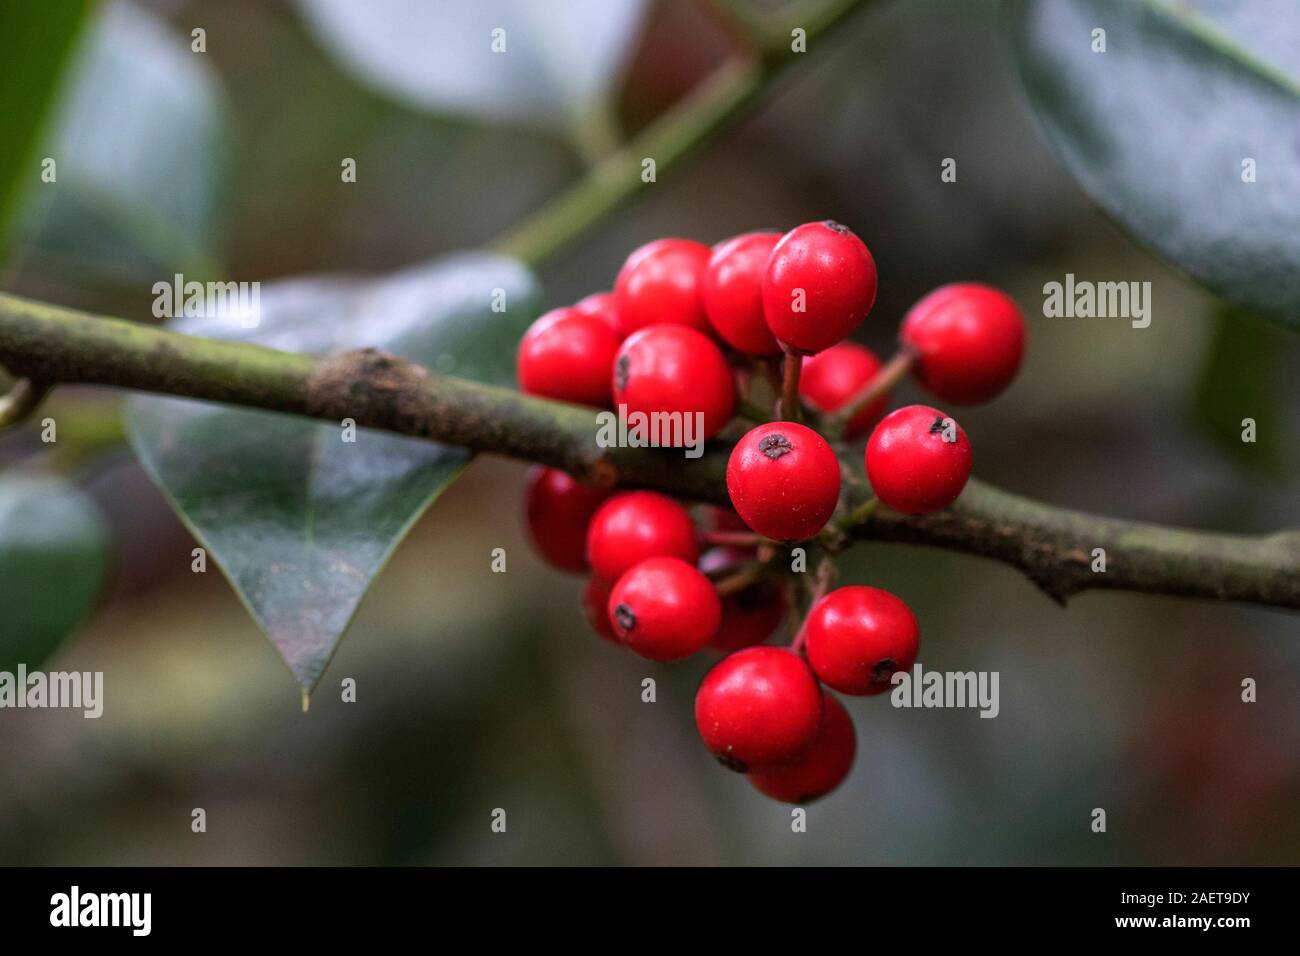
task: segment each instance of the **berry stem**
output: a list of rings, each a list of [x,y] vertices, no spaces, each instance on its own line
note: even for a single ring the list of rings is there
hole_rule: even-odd
[[[911,347],[903,345],[864,387],[861,391],[835,413],[826,419],[826,424],[830,437],[838,438],[842,436],[848,425],[859,413],[896,385],[910,370],[916,359],[916,353]]]
[[[761,579],[766,572],[766,566],[761,562],[753,562],[716,582],[715,589],[720,597],[726,597],[744,590]]]
[[[792,351],[787,351],[784,355],[782,367],[782,379],[780,404],[777,412],[779,419],[797,423],[801,423],[801,406],[799,394],[799,385],[802,366],[802,356]]]
[[[702,539],[705,544],[711,546],[739,546],[746,547],[751,546],[756,547],[765,540],[761,535],[750,532],[709,531],[702,534]]]
[[[835,577],[835,563],[829,556],[824,556],[818,566],[813,584],[809,587],[810,597],[807,611],[801,624],[791,644],[791,649],[797,653],[802,651],[806,638],[807,616],[829,591]]]

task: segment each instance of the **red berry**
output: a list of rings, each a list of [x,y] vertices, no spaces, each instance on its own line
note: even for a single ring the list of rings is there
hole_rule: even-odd
[[[1026,333],[1023,315],[1013,299],[997,289],[974,283],[956,283],[934,290],[915,304],[907,314],[900,329],[900,340],[918,352],[914,373],[926,389],[945,402],[971,405],[989,401],[1006,389],[1018,371],[1024,352]]]
[[[808,803],[834,790],[848,774],[854,760],[856,748],[856,736],[850,716],[840,701],[829,692],[824,692],[823,716],[819,732],[808,753],[791,765],[749,775],[748,779],[759,791],[774,799],[794,804]]]
[[[923,514],[939,510],[950,504],[958,497],[970,474],[972,459],[970,444],[963,429],[943,412],[929,406],[914,405],[894,410],[877,425],[866,446],[865,465],[868,478],[877,498],[891,508],[905,514]],[[956,440],[947,441],[949,434]]]
[[[619,346],[618,336],[600,318],[569,308],[559,308],[544,314],[531,325],[521,340],[518,353],[517,373],[520,389],[525,393],[574,403],[604,407],[610,404],[610,369]]]
[[[816,353],[842,340],[860,324],[873,306],[878,285],[875,262],[863,241],[841,224],[826,221],[803,224],[786,234],[774,248],[763,279],[763,306],[767,324],[778,340],[797,352]]]
[[[611,586],[599,577],[592,577],[588,581],[581,598],[581,605],[589,624],[598,635],[614,644],[621,644],[609,618],[608,609]]]
[[[590,519],[599,507],[610,495],[611,491],[582,484],[563,471],[538,466],[531,470],[525,498],[525,517],[532,544],[545,561],[560,570],[581,573],[587,570],[586,549],[587,530]]]
[[[835,412],[844,406],[864,389],[880,370],[881,364],[871,350],[852,342],[842,342],[818,354],[805,359],[801,370],[800,393],[810,403],[823,412]],[[884,393],[853,417],[845,432],[845,439],[852,440],[867,434],[871,425],[884,411],[888,403],[888,394]]]
[[[573,307],[576,311],[599,318],[608,325],[621,342],[624,336],[614,295],[609,292],[598,292],[587,296],[575,303]]]
[[[707,509],[707,530],[718,532],[727,532],[750,533],[751,530],[734,510],[725,507],[713,506]]]
[[[628,413],[703,413],[703,434],[686,436],[696,440],[711,438],[719,432],[731,418],[736,399],[735,382],[731,368],[719,348],[704,333],[679,325],[652,325],[629,336],[619,349],[613,364],[613,389],[615,404],[626,405]],[[695,425],[683,419],[681,427],[694,429]]]
[[[703,304],[710,323],[719,336],[735,349],[750,355],[765,356],[778,355],[781,349],[763,317],[762,281],[772,250],[781,238],[780,232],[748,232],[714,246],[702,283]]]
[[[759,646],[741,650],[721,660],[705,676],[696,693],[695,716],[698,729],[706,746],[723,765],[740,772],[763,770],[793,762],[806,753],[816,737],[822,714],[822,692],[805,659],[785,648]]]
[[[721,617],[721,603],[712,583],[692,565],[674,557],[654,557],[638,563],[620,578],[610,594],[608,608],[609,619],[619,640],[635,653],[652,660],[664,662],[685,658],[704,648],[717,631]]]
[[[667,238],[645,244],[631,253],[617,276],[614,292],[623,333],[629,335],[646,326],[664,323],[685,325],[706,333],[709,329],[700,292],[700,285],[710,254],[709,246],[691,240]]]
[[[636,491],[619,494],[604,503],[590,520],[587,536],[587,556],[595,573],[607,581],[616,581],[631,567],[651,557],[672,556],[694,564],[699,554],[696,531],[689,512],[671,499],[653,492]]]
[[[750,528],[766,537],[788,541],[802,540],[817,535],[834,511],[840,494],[840,464],[829,444],[813,430],[792,422],[773,422],[755,427],[741,439],[732,451],[727,468],[727,486],[733,506]]]
[[[710,645],[714,650],[730,652],[765,642],[779,629],[787,614],[788,604],[785,589],[776,581],[765,579],[722,599],[722,621]],[[754,559],[753,549],[727,546],[710,549],[701,557],[699,565],[702,572],[708,574],[730,565],[742,566]]]
[[[873,695],[889,691],[894,672],[909,670],[915,662],[919,639],[918,625],[910,608],[898,597],[881,589],[863,586],[848,586],[830,592],[811,610],[804,626],[805,650],[810,665],[818,677],[829,686],[846,694]]]

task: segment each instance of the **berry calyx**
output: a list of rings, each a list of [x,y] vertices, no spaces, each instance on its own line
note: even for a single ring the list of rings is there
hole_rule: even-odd
[[[621,643],[609,619],[608,606],[611,589],[609,583],[598,577],[592,577],[588,581],[582,593],[581,604],[585,616],[593,630],[601,637],[616,645]]]
[[[881,363],[870,349],[852,342],[842,342],[804,360],[800,381],[800,395],[819,410],[827,413],[838,411],[863,391],[881,369]],[[859,411],[846,426],[844,436],[846,440],[853,440],[867,433],[871,425],[884,411],[888,404],[889,394],[885,392]]]
[[[691,439],[704,440],[715,436],[731,419],[736,399],[735,382],[731,368],[717,345],[700,331],[680,325],[651,325],[629,336],[618,350],[613,362],[612,384],[615,404],[626,406],[627,414],[679,413],[684,416],[702,413],[703,434],[690,434]],[[686,428],[695,429],[695,419],[681,419],[681,435],[687,436]]]
[[[868,478],[878,499],[891,508],[905,514],[924,514],[942,509],[956,499],[965,485],[971,471],[972,451],[964,430],[942,411],[922,404],[898,409],[886,416],[875,428],[866,446],[865,465]]]
[[[709,646],[715,650],[730,652],[765,642],[779,629],[788,612],[788,602],[785,589],[776,581],[764,579],[722,599],[722,618],[718,629]],[[729,546],[710,549],[700,559],[699,566],[702,573],[709,574],[729,566],[741,566],[754,559],[753,549]]]
[[[914,374],[923,386],[939,399],[958,404],[977,404],[989,401],[1004,391],[1014,378],[1023,358],[1026,335],[1024,318],[1015,301],[998,289],[975,283],[957,283],[941,287],[926,295],[909,310],[900,328],[900,341],[915,351]]]
[[[694,564],[699,554],[696,530],[688,511],[670,498],[653,492],[635,491],[618,494],[601,505],[589,522],[586,549],[588,559],[595,574],[609,582],[617,581],[631,567],[651,557],[672,556]]]
[[[889,691],[895,671],[908,671],[915,662],[919,641],[919,629],[912,610],[898,597],[881,589],[864,586],[846,586],[830,592],[812,608],[804,625],[805,650],[810,666],[821,681],[838,691],[853,695],[874,695]]]
[[[544,314],[533,323],[522,338],[518,352],[517,373],[520,390],[528,394],[585,405],[608,407],[611,399],[609,371],[619,346],[618,336],[603,319],[569,308],[559,308]]]
[[[625,337],[622,329],[616,300],[612,292],[597,292],[589,295],[575,303],[573,307],[576,311],[599,318],[614,331],[619,341]]]
[[[656,557],[640,562],[626,572],[612,589],[607,605],[610,623],[619,641],[633,652],[652,660],[664,662],[685,658],[704,648],[717,632],[722,614],[721,602],[711,582],[692,565],[673,557]]]
[[[525,496],[525,516],[531,542],[534,548],[547,563],[562,571],[581,573],[587,571],[586,546],[588,524],[596,511],[610,496],[611,491],[582,484],[563,471],[539,466],[531,469]]]
[[[623,334],[628,335],[652,324],[679,324],[704,332],[710,329],[705,313],[701,293],[701,282],[711,251],[707,245],[687,239],[667,238],[648,243],[631,252],[617,276],[614,292]]]
[[[760,535],[783,541],[801,540],[817,535],[834,511],[840,494],[840,464],[830,445],[812,429],[793,422],[772,422],[754,428],[737,443],[730,456],[727,469],[727,487],[734,508],[749,527]]]
[[[702,299],[707,317],[714,331],[729,345],[741,352],[757,356],[779,355],[782,349],[766,323],[763,310],[762,281],[772,251],[781,238],[781,233],[774,231],[746,233],[722,242],[713,248],[702,282]]]
[[[877,270],[867,245],[846,227],[831,221],[806,223],[785,234],[773,250],[763,278],[763,305],[766,322],[777,339],[795,352],[816,353],[841,341],[865,319],[876,299]]]
[[[816,738],[822,715],[822,692],[805,659],[785,648],[760,646],[740,650],[719,661],[705,676],[698,689],[695,702],[695,719],[702,740],[722,765],[739,772],[757,771],[791,763],[806,753]]]
[[[773,799],[794,804],[808,803],[831,792],[847,777],[854,761],[856,749],[856,735],[850,715],[839,700],[828,691],[824,691],[823,716],[818,734],[807,754],[792,764],[748,775],[748,779],[755,788]]]

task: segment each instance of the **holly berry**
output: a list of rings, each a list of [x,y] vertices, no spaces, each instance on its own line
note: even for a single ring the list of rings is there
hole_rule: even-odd
[[[655,661],[664,662],[685,658],[704,648],[717,632],[722,614],[721,603],[712,583],[692,565],[674,557],[656,557],[642,561],[627,571],[612,589],[607,606],[610,621],[620,642],[639,655]]]
[[[913,372],[926,389],[944,401],[959,404],[979,404],[990,400],[1003,392],[1017,374],[1023,355],[1026,336],[1024,317],[1013,299],[995,288],[973,283],[960,283],[943,286],[926,295],[909,310],[900,329],[900,340],[918,353]]]
[[[851,342],[842,342],[805,359],[802,366],[800,382],[800,393],[811,405],[824,412],[836,412],[863,391],[881,369],[881,364],[873,352],[865,347]],[[855,415],[845,430],[845,439],[853,440],[867,433],[871,425],[885,410],[890,396],[885,392]]]
[[[582,484],[563,471],[539,466],[531,469],[525,497],[525,517],[532,544],[545,561],[560,570],[577,573],[587,571],[586,549],[587,529],[590,519],[599,507],[610,495],[611,491]]]
[[[598,635],[614,644],[621,643],[609,618],[608,608],[611,586],[599,577],[593,577],[588,580],[581,597],[581,605],[589,624]]]
[[[706,440],[717,434],[731,418],[736,399],[735,382],[731,368],[717,345],[700,331],[680,325],[652,325],[630,335],[618,350],[613,363],[613,391],[615,404],[626,405],[629,414],[663,412],[691,415],[702,412],[703,434],[693,437]],[[683,418],[683,435],[687,423]]]
[[[805,651],[810,665],[820,680],[836,690],[853,695],[873,695],[889,691],[894,672],[909,670],[915,662],[919,640],[918,623],[909,607],[895,595],[877,588],[862,586],[846,586],[830,592],[812,608],[804,625]]]
[[[710,647],[725,652],[730,652],[765,642],[778,630],[787,615],[788,605],[785,589],[776,581],[765,579],[722,599],[722,619],[717,632],[710,642]],[[729,566],[740,566],[754,559],[753,549],[731,546],[710,549],[700,559],[699,566],[702,573],[709,574]]]
[[[687,510],[669,498],[653,492],[635,491],[618,494],[601,505],[590,521],[587,534],[587,556],[594,573],[610,582],[616,581],[631,567],[651,557],[672,556],[694,564],[699,554],[696,530]]]
[[[667,238],[645,244],[631,253],[617,276],[614,291],[623,333],[629,335],[649,325],[665,323],[685,325],[706,333],[710,329],[700,293],[701,281],[710,256],[709,246],[687,239]]]
[[[943,412],[929,406],[913,405],[894,410],[877,425],[866,446],[865,461],[867,476],[878,499],[891,508],[905,514],[924,514],[942,509],[956,499],[965,485],[971,471],[972,453],[965,431]]]
[[[806,804],[834,790],[848,774],[853,764],[856,748],[856,735],[851,718],[841,702],[830,692],[824,690],[823,715],[818,735],[807,754],[792,764],[748,775],[748,779],[762,793],[777,800],[794,804]]]
[[[624,338],[616,300],[612,292],[599,292],[587,296],[575,303],[573,307],[576,311],[599,318],[608,325],[620,341]]]
[[[772,251],[782,236],[777,231],[761,231],[742,234],[717,245],[713,248],[702,282],[702,298],[706,314],[712,327],[721,338],[738,351],[751,355],[770,356],[779,354],[781,349],[763,317],[762,280]]]
[[[749,527],[760,535],[784,541],[802,540],[817,535],[834,511],[840,494],[840,464],[829,444],[817,433],[802,425],[789,422],[772,422],[754,428],[737,443],[730,456],[727,469],[727,487],[733,506]]]
[[[759,646],[741,650],[721,660],[705,676],[698,689],[695,702],[695,723],[706,746],[725,767],[742,772],[765,770],[795,761],[806,753],[816,737],[822,715],[822,691],[804,659],[786,648]]]
[[[865,243],[845,227],[830,220],[803,224],[785,234],[773,250],[764,275],[762,292],[765,320],[777,339],[794,351],[817,353],[844,339],[867,316],[876,298],[877,276],[875,263]]]
[[[518,351],[517,372],[520,389],[525,393],[579,404],[608,407],[611,399],[609,371],[619,346],[618,337],[602,319],[570,308],[559,308],[546,313],[537,319],[523,336]]]

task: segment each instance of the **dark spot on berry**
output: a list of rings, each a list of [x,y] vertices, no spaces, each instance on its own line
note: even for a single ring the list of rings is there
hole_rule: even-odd
[[[624,603],[619,603],[615,609],[615,619],[620,628],[626,631],[632,631],[636,624],[636,616],[630,607]]]
[[[747,767],[743,762],[727,754],[722,755],[718,755],[716,759],[721,765],[730,770],[740,773],[747,773]]]
[[[823,224],[829,229],[838,233],[845,234],[851,233],[850,232],[849,228],[842,224],[834,220],[826,219]]]
[[[759,442],[758,450],[771,459],[778,459],[793,450],[793,445],[783,434],[775,433],[764,436]]]
[[[623,355],[618,358],[615,364],[615,386],[620,391],[626,389],[630,363],[628,355]]]
[[[893,659],[885,658],[878,662],[875,666],[873,672],[873,683],[880,684],[886,684],[890,683],[892,676],[897,670],[897,664]]]
[[[937,417],[929,428],[930,434],[943,431],[946,419],[942,417]]]

